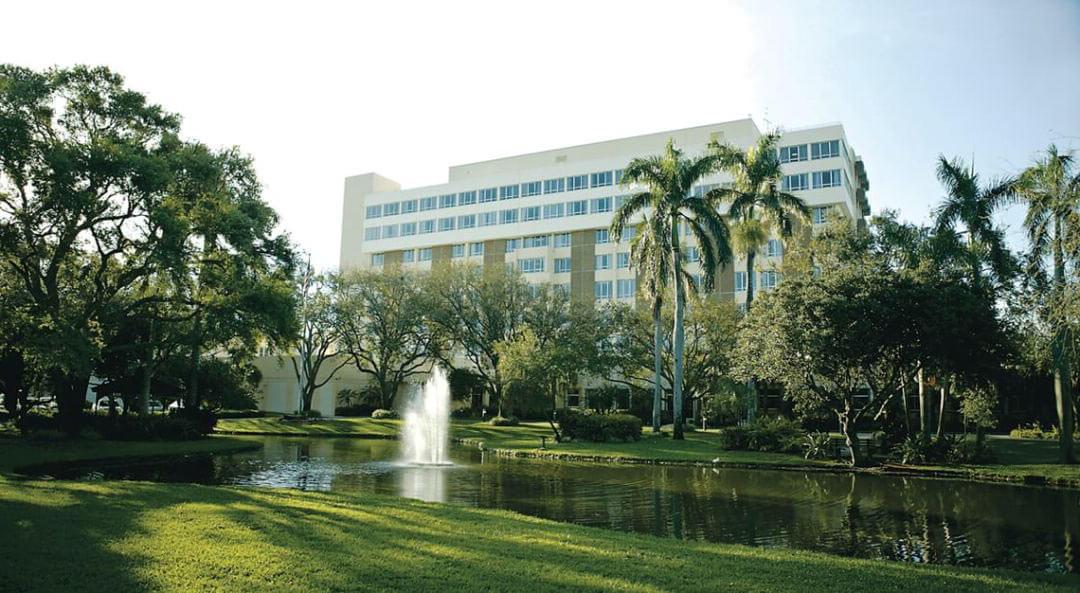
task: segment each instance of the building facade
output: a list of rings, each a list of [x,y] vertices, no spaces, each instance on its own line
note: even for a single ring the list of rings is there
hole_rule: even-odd
[[[410,189],[374,172],[345,179],[340,258],[340,270],[397,266],[426,271],[440,265],[469,262],[485,265],[511,265],[531,283],[550,283],[564,287],[574,299],[602,303],[612,301],[635,302],[637,276],[629,264],[629,241],[609,237],[608,230],[615,209],[636,189],[620,185],[622,168],[633,158],[661,154],[670,138],[686,155],[703,154],[712,140],[748,149],[756,144],[762,131],[748,119],[594,143],[450,167],[447,183]],[[859,225],[869,213],[865,165],[849,144],[842,124],[832,124],[786,131],[778,145],[783,170],[782,189],[801,197],[811,209],[813,227],[825,224],[827,216],[840,215]],[[258,362],[263,375],[261,409],[279,412],[295,411],[299,403],[296,379],[288,362],[269,357]],[[785,247],[776,236],[756,259],[755,290],[769,290],[781,280],[778,271]],[[360,389],[367,380],[350,365],[317,392],[314,407],[330,415],[340,389]],[[747,285],[745,262],[738,259],[718,272],[717,297],[744,304]],[[704,180],[694,191],[701,193],[732,180],[724,173]],[[686,247],[689,272],[701,274],[695,246],[689,240]],[[564,396],[560,405],[579,403],[588,386],[583,384]]]
[[[620,185],[622,168],[633,158],[660,154],[670,138],[687,155],[703,154],[712,140],[748,149],[758,141],[762,133],[750,118],[728,122],[594,143],[450,167],[446,184],[404,189],[396,182],[374,173],[348,177],[345,182],[340,269],[379,268],[395,265],[424,270],[446,263],[465,262],[512,265],[531,283],[550,283],[564,287],[577,300],[634,302],[637,279],[629,264],[629,243],[610,236],[607,230],[614,212],[635,189]],[[782,188],[804,199],[812,212],[812,224],[820,227],[833,212],[860,224],[869,211],[866,169],[848,141],[842,124],[785,131],[778,146],[783,171]],[[757,259],[754,287],[766,291],[779,281],[778,268],[783,256],[783,243],[775,236]],[[718,273],[717,295],[744,303],[748,281],[744,261],[736,260]],[[731,181],[727,174],[717,174],[694,189],[696,194]],[[691,273],[700,273],[695,246],[688,241],[687,257]]]

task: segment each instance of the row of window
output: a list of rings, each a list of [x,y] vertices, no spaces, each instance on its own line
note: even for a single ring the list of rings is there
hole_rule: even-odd
[[[778,153],[779,159],[781,163],[787,163],[836,157],[840,156],[843,145],[842,140],[831,140],[806,144],[802,144],[783,146],[779,148]]]
[[[620,207],[626,196],[617,196],[567,202],[561,203],[510,209],[424,220],[417,222],[408,222],[365,228],[364,235],[365,241],[402,237],[472,228],[559,218],[612,212],[613,207]]]
[[[620,183],[622,178],[622,170],[597,172],[589,174],[533,181],[497,187],[472,190],[376,205],[366,206],[366,218],[370,219],[425,211],[460,206],[548,194],[610,186]]]
[[[832,187],[840,187],[844,185],[844,179],[847,174],[840,169],[835,169],[831,170],[819,171],[811,173],[801,173],[782,176],[782,191],[798,191],[812,189],[818,189]]]
[[[758,273],[758,282],[757,287],[764,289],[772,289],[776,287],[780,280],[780,275],[778,272],[769,270],[770,271],[762,271]],[[745,271],[736,271],[734,274],[734,290],[737,292],[745,292],[747,289],[747,276]]]
[[[594,296],[595,300],[610,300],[612,297],[612,288],[615,287],[615,298],[622,299],[631,298],[635,296],[636,292],[636,279],[621,279],[616,281],[599,281],[594,283]]]

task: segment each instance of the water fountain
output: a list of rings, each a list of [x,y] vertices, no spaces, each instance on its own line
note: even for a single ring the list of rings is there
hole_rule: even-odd
[[[423,386],[411,394],[404,411],[404,424],[401,435],[402,440],[401,461],[410,465],[440,466],[451,465],[449,454],[449,430],[450,396],[449,384],[445,370],[436,366]]]

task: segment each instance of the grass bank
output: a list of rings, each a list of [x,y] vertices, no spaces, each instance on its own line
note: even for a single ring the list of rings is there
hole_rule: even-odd
[[[745,591],[847,593],[853,590],[979,592],[983,591],[1060,592],[1078,590],[1080,579],[994,571],[979,571],[844,558],[812,553],[680,541],[568,525],[497,511],[431,504],[378,496],[131,482],[94,482],[18,481],[0,477],[0,535],[8,550],[0,556],[0,590],[21,592],[214,591],[278,592],[353,591],[473,592],[478,591],[580,592]]]
[[[0,473],[9,473],[21,467],[45,463],[57,463],[83,461],[192,455],[241,451],[261,448],[261,444],[257,440],[247,438],[215,435],[208,438],[189,441],[136,442],[112,441],[86,437],[73,439],[56,436],[45,436],[37,438],[6,436],[0,439]]]
[[[687,432],[685,441],[676,441],[667,436],[656,436],[646,430],[641,441],[600,443],[580,442],[555,443],[547,423],[527,423],[514,427],[496,427],[473,421],[456,421],[452,423],[453,437],[471,444],[483,443],[486,448],[510,455],[620,462],[675,462],[714,463],[719,466],[793,468],[847,470],[845,463],[828,460],[805,460],[800,455],[720,450],[716,431]],[[939,465],[909,466],[890,465],[874,470],[883,473],[908,473],[918,475],[933,475],[966,479],[1043,484],[1080,488],[1080,466],[1058,464],[1056,442],[992,436],[989,441],[998,459],[995,464],[943,466]],[[218,429],[236,434],[266,434],[350,436],[392,438],[400,426],[399,420],[375,420],[368,418],[331,419],[302,424],[285,423],[276,418],[220,420]],[[545,448],[541,449],[541,437],[548,437]]]

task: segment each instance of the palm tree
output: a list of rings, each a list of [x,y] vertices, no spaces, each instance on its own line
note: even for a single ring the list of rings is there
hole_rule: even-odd
[[[701,179],[715,171],[718,163],[716,156],[711,154],[688,158],[669,139],[663,155],[634,159],[624,168],[622,184],[643,186],[645,190],[633,194],[615,213],[610,229],[611,234],[621,238],[623,229],[636,216],[643,216],[647,223],[666,237],[659,244],[670,260],[670,274],[675,290],[674,316],[672,345],[675,368],[672,387],[673,401],[674,439],[683,439],[684,425],[682,386],[683,379],[684,321],[686,302],[686,287],[679,279],[684,275],[679,231],[684,224],[697,243],[701,254],[704,288],[709,291],[714,284],[716,271],[719,265],[731,260],[727,225],[711,203],[702,197],[692,196],[693,188]]]
[[[653,326],[653,348],[654,380],[652,416],[652,429],[655,434],[661,431],[661,414],[663,389],[662,376],[662,353],[663,349],[662,312],[664,299],[670,274],[670,263],[665,246],[671,234],[663,225],[665,219],[654,216],[652,220],[639,222],[630,247],[631,266],[638,272],[643,281],[641,289],[645,298],[650,304]],[[683,284],[688,286],[692,284],[690,275],[684,272]]]
[[[980,288],[982,279],[983,261],[988,262],[990,275],[999,283],[1007,278],[1012,267],[1011,258],[1004,244],[1003,233],[993,224],[993,216],[996,210],[1005,204],[1015,192],[1015,180],[1008,178],[992,181],[986,187],[979,187],[979,177],[972,167],[967,167],[959,157],[949,161],[943,155],[938,157],[937,178],[946,189],[946,196],[936,213],[936,233],[940,235],[952,231],[957,223],[961,224],[967,237],[967,256],[973,286]]]
[[[780,138],[779,132],[771,132],[761,136],[755,146],[746,151],[730,145],[711,144],[711,150],[722,168],[732,175],[734,183],[730,188],[716,188],[705,196],[712,203],[729,202],[728,217],[733,221],[734,229],[733,236],[735,250],[746,257],[746,308],[750,307],[754,297],[754,261],[758,252],[767,241],[772,230],[778,230],[784,238],[790,236],[795,222],[809,219],[809,209],[802,199],[779,189],[782,173],[776,146]]]
[[[1044,264],[1048,257],[1052,262],[1052,274],[1049,284],[1049,302],[1054,303],[1065,294],[1067,286],[1067,268],[1071,265],[1074,273],[1080,265],[1080,174],[1073,171],[1074,158],[1070,152],[1060,153],[1055,145],[1050,145],[1044,157],[1022,173],[1017,185],[1018,192],[1028,204],[1025,226],[1031,243],[1030,269],[1036,284],[1046,288]],[[1056,320],[1051,346],[1056,404],[1060,425],[1060,453],[1062,463],[1076,463],[1072,439],[1074,425],[1070,365],[1068,350],[1069,326],[1061,320]]]

